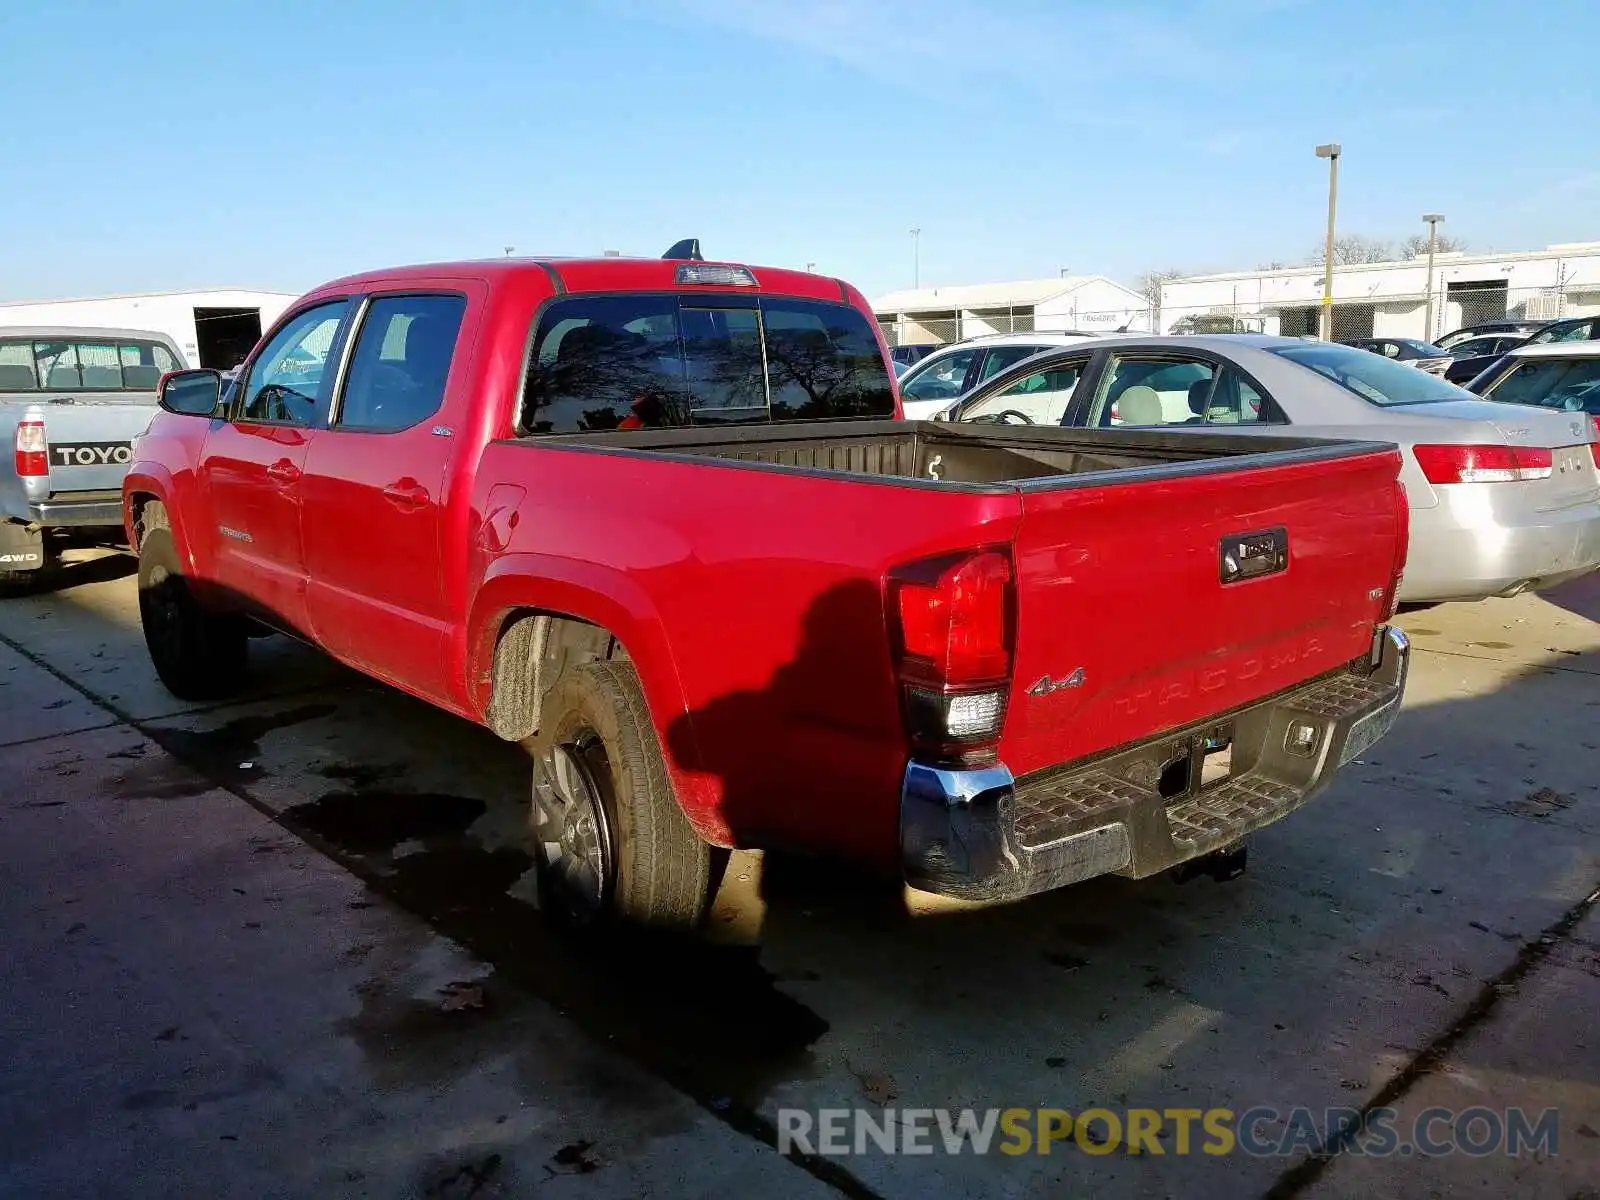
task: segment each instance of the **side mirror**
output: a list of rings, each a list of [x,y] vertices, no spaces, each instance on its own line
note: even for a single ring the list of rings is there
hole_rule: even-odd
[[[210,369],[194,369],[167,373],[160,381],[158,389],[158,403],[162,409],[176,414],[210,417],[218,411],[221,394],[221,377],[218,371]]]

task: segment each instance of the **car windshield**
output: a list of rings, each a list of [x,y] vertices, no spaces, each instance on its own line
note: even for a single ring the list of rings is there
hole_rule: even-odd
[[[1487,355],[1495,353],[1496,348],[1504,338],[1500,336],[1483,336],[1469,338],[1452,344],[1448,349],[1450,356],[1457,359]]]
[[[1272,349],[1272,353],[1320,374],[1373,404],[1382,406],[1403,405],[1456,400],[1468,397],[1463,389],[1408,365],[1357,349],[1330,343],[1301,343]]]
[[[1600,414],[1600,356],[1569,359],[1531,358],[1522,361],[1500,378],[1487,397],[1497,401],[1525,404],[1567,411]]]
[[[1416,339],[1397,339],[1399,344],[1407,348],[1415,354],[1424,357],[1438,357],[1444,353],[1440,347]]]

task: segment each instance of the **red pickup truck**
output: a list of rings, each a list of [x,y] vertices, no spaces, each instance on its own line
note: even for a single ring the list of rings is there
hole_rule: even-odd
[[[501,260],[391,269],[334,281],[304,296],[263,339],[225,394],[214,371],[180,371],[162,380],[161,412],[137,443],[123,493],[148,648],[161,679],[180,697],[220,696],[239,683],[249,636],[279,630],[533,751],[530,827],[543,899],[565,916],[687,926],[704,911],[717,847],[790,847],[893,869],[918,888],[972,898],[1011,898],[1110,872],[1139,877],[1222,852],[1303,803],[1394,720],[1406,671],[1407,641],[1387,626],[1405,553],[1406,507],[1393,446],[1363,442],[903,421],[878,326],[857,290],[820,274],[679,259]],[[990,381],[995,390],[1032,387],[1025,364]],[[1070,385],[1099,387],[1107,349]]]

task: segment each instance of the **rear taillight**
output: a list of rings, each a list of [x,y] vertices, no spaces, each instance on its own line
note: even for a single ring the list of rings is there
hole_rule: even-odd
[[[1398,597],[1403,581],[1404,570],[1409,548],[1409,505],[1404,486],[1397,480],[1394,486],[1398,516],[1396,549],[1387,596],[1379,619],[1380,623],[1389,621],[1396,615],[1399,603]]]
[[[890,622],[907,732],[915,750],[941,759],[968,762],[992,759],[1003,723],[1011,675],[1015,608],[1012,563],[1007,553],[997,550],[920,560],[891,571],[888,582]]]
[[[48,476],[47,444],[44,421],[22,421],[16,426],[14,440],[14,461],[16,474],[22,478]]]
[[[1590,444],[1590,451],[1596,467],[1600,470],[1600,414],[1593,418],[1595,429]]]
[[[1533,480],[1551,477],[1553,470],[1553,454],[1549,448],[1494,445],[1415,445],[1413,453],[1428,482],[1434,484],[1484,483]]]

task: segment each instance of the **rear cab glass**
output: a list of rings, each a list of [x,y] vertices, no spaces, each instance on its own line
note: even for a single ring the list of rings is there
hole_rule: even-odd
[[[567,296],[548,305],[539,318],[528,361],[518,425],[521,434],[557,434],[624,429],[825,419],[890,418],[895,414],[894,389],[873,329],[866,317],[849,305],[781,297],[697,292],[691,295],[661,294]]]
[[[102,391],[155,392],[161,375],[179,368],[178,360],[165,344],[136,338],[94,339],[37,335],[26,338],[0,338],[0,393],[82,391]]]

